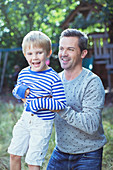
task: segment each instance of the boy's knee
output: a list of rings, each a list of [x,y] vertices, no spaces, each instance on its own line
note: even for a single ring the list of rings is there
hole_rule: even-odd
[[[10,158],[11,160],[20,161],[21,157],[22,156],[18,156],[16,155],[10,154]]]
[[[39,170],[40,170],[40,166],[32,165],[30,165],[28,164],[29,169],[32,170],[36,170],[34,169]]]

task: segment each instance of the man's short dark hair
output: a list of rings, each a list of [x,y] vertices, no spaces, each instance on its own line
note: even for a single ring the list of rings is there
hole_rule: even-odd
[[[71,29],[69,28],[65,30],[61,33],[60,39],[64,37],[78,37],[79,41],[78,40],[78,45],[81,51],[81,52],[86,49],[87,49],[87,46],[88,38],[86,34],[76,29]]]

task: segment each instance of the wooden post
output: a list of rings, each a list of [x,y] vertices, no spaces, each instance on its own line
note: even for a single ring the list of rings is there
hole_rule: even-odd
[[[0,52],[0,62],[1,64],[1,60],[2,52]]]
[[[5,55],[3,67],[2,72],[1,78],[0,89],[0,94],[2,92],[2,88],[3,86],[5,73],[6,67],[8,56],[8,52],[6,52]]]

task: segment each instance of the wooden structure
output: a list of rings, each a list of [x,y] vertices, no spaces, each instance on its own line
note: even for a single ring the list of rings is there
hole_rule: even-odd
[[[62,29],[65,29],[69,27],[70,23],[72,23],[74,21],[75,17],[81,13],[85,18],[87,21],[90,17],[91,19],[92,12],[98,13],[101,9],[102,7],[103,6],[95,2],[90,3],[86,2],[80,2],[80,6],[79,4],[75,9],[76,10],[72,10],[70,14],[68,15],[64,21],[60,26]]]
[[[111,75],[113,78],[113,44],[107,44],[107,46],[109,57],[109,61],[107,65],[106,66],[108,76],[108,80],[109,90],[111,93],[112,86],[111,79]]]
[[[91,37],[93,42],[94,54],[95,63],[98,64],[107,64],[110,56],[109,56],[107,47],[108,43],[108,37],[109,37],[107,33],[96,33],[92,34],[89,34],[89,38]]]
[[[94,64],[101,65],[99,66],[104,65],[105,65],[105,68],[107,72],[107,75],[109,92],[111,92],[112,85],[111,80],[111,76],[113,73],[113,44],[109,44],[109,34],[108,36],[107,32],[103,33],[101,33],[89,34],[89,38],[91,38],[93,43],[93,50],[94,48],[93,52],[94,51],[92,55],[94,56]]]

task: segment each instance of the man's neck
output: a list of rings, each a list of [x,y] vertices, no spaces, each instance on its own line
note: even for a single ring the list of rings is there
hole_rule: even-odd
[[[64,73],[66,80],[72,80],[79,76],[79,75],[82,71],[82,66],[81,68],[72,70],[64,70]]]

